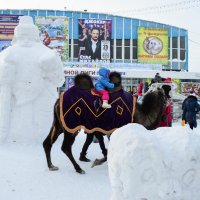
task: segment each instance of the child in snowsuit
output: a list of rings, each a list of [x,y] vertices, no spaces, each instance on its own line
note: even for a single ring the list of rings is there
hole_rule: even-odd
[[[106,90],[107,88],[111,89],[115,87],[115,85],[114,84],[109,82],[109,78],[110,70],[106,68],[100,68],[99,71],[99,76],[100,76],[98,80],[95,85],[95,88],[98,93],[102,95],[103,104],[102,105],[103,108],[111,108],[111,106],[112,105],[108,104],[109,99],[109,95],[107,90]]]

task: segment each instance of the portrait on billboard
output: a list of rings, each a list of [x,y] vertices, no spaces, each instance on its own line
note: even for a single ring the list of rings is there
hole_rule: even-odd
[[[91,19],[79,19],[78,22],[78,32],[79,30],[78,47],[79,45],[78,52],[79,50],[78,57],[80,62],[110,62],[111,57],[110,55],[111,50],[110,52],[111,32],[111,28],[112,23],[111,20]]]

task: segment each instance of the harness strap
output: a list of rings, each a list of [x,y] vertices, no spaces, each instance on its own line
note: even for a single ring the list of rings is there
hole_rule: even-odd
[[[133,104],[132,117],[131,123],[133,123],[134,119],[135,111],[136,111],[136,107],[137,97],[135,96],[133,96]]]

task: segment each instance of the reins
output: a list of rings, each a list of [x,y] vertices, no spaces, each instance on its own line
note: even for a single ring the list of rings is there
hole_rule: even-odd
[[[133,96],[133,104],[132,117],[132,124],[134,122],[134,118],[136,109],[137,97],[135,96]]]

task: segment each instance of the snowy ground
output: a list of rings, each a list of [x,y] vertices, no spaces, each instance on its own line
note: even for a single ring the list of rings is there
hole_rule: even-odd
[[[16,142],[7,142],[0,146],[0,156],[1,160],[0,169],[0,199],[3,200],[57,200],[67,200],[65,199],[74,200],[106,200],[110,199],[111,193],[111,188],[109,180],[108,169],[107,163],[91,169],[91,163],[80,162],[78,159],[82,146],[85,140],[85,135],[81,133],[77,137],[73,147],[73,151],[76,159],[82,168],[87,172],[83,175],[76,173],[71,163],[61,150],[62,136],[60,136],[52,149],[52,162],[61,170],[52,172],[48,170],[45,155],[42,146],[43,139],[41,139],[41,144],[33,144],[29,143],[24,144]],[[101,151],[98,144],[92,143],[88,152],[88,157],[93,160],[102,157]],[[106,145],[108,146],[108,141],[106,137],[105,138]],[[180,122],[173,125],[175,126],[180,126]],[[200,121],[198,121],[199,126],[198,129],[200,129]]]
[[[85,135],[80,133],[77,137],[73,147],[75,158],[83,169],[87,172],[83,175],[76,173],[72,165],[68,159],[60,149],[62,142],[62,135],[56,142],[52,149],[52,162],[59,167],[59,171],[49,171],[47,167],[46,160],[42,145],[38,144],[19,144],[16,142],[3,144],[0,148],[0,156],[1,160],[0,169],[0,200],[47,200],[87,200],[98,200],[109,199],[110,193],[110,188],[107,164],[93,168],[91,168],[91,163],[80,162],[78,159],[81,148],[85,140]],[[102,155],[98,144],[92,143],[88,152],[88,157],[93,160],[98,157],[101,159]],[[104,139],[107,143],[107,138]]]

